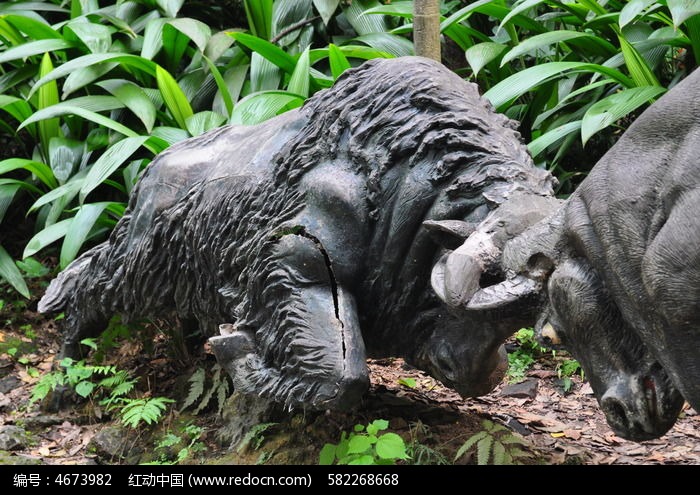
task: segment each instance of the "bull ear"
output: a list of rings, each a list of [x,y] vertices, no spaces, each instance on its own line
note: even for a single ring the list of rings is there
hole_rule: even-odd
[[[439,245],[447,249],[454,250],[458,248],[476,229],[476,224],[466,222],[459,220],[443,220],[437,221],[429,220],[423,222],[423,226],[428,232],[433,240]]]

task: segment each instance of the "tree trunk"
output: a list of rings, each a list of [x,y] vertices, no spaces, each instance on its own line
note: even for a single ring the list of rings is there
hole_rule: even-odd
[[[416,55],[433,59],[439,62],[441,58],[440,33],[440,15],[439,6],[440,0],[414,0],[414,46]]]

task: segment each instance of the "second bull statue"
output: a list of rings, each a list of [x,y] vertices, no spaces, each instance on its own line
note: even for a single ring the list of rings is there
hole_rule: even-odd
[[[475,88],[437,63],[418,58],[372,61],[346,73],[334,87],[311,98],[303,107],[254,127],[226,127],[172,147],[151,163],[131,195],[128,209],[108,241],[86,252],[54,279],[40,303],[40,311],[66,311],[64,355],[76,356],[80,340],[100,332],[115,312],[129,319],[174,314],[184,323],[193,322],[210,341],[218,360],[232,377],[235,388],[292,407],[347,408],[357,403],[368,386],[367,356],[400,356],[467,396],[487,393],[500,379],[506,366],[502,343],[526,309],[514,308],[497,319],[478,319],[463,311],[453,311],[431,291],[431,271],[447,280],[445,297],[452,302],[463,296],[452,292],[466,267],[447,261],[432,238],[440,239],[454,249],[493,211],[503,211],[492,220],[502,233],[489,239],[500,245],[550,213],[557,204],[552,195],[554,180],[548,172],[535,168],[511,121],[495,113]],[[481,283],[488,284],[491,273],[486,272]],[[512,286],[514,293],[528,288]],[[458,242],[450,243],[456,229]]]
[[[696,409],[700,408],[700,170],[697,153],[700,148],[700,71],[694,72],[643,113],[598,163],[572,196],[555,213],[499,247],[490,241],[500,231],[484,223],[452,256],[473,269],[464,272],[452,292],[461,294],[458,300],[443,299],[480,319],[495,311],[503,312],[523,298],[536,302],[534,314],[525,315],[522,324],[535,325],[539,336],[547,343],[562,344],[580,360],[609,424],[620,436],[638,441],[661,436],[674,424],[685,398]],[[504,280],[482,289],[477,283],[486,271],[501,271]]]

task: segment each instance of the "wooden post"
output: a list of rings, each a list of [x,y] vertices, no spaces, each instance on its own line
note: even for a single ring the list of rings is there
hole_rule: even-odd
[[[439,6],[440,0],[414,0],[414,44],[415,54],[421,56],[433,59],[439,62],[441,61],[440,28],[440,15]]]

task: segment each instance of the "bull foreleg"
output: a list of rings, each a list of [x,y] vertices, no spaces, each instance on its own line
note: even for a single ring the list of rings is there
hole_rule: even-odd
[[[365,352],[353,296],[336,278],[328,256],[318,240],[307,234],[301,229],[282,236],[276,246],[271,269],[266,278],[260,296],[257,320],[261,323],[254,333],[225,326],[221,336],[211,339],[212,347],[219,361],[231,374],[235,388],[260,395],[288,405],[346,409],[357,403],[368,386],[368,375],[365,359]]]

